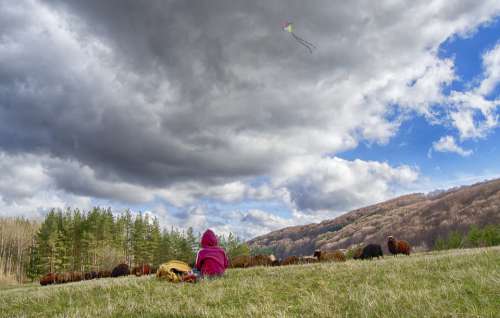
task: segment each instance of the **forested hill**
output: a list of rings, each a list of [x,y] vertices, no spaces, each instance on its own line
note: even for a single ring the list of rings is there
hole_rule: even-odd
[[[500,224],[500,179],[452,189],[445,191],[436,191],[429,194],[412,194],[403,196],[381,203],[352,211],[330,220],[326,220],[320,223],[285,228],[253,239],[248,242],[251,248],[271,249],[280,257],[291,255],[310,255],[314,249],[329,249],[348,248],[356,244],[370,242],[382,244],[385,249],[385,241],[388,234],[408,240],[417,249],[431,249],[438,238],[446,237],[452,230],[463,234],[470,229],[472,225],[483,227],[489,224]]]

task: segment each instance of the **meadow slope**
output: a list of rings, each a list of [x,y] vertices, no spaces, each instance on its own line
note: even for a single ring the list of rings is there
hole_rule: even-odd
[[[345,263],[325,263],[282,267],[229,270],[224,278],[194,284],[173,284],[156,280],[154,276],[136,278],[131,276],[123,278],[105,279],[43,287],[34,284],[0,290],[0,316],[5,317],[243,317],[480,317],[500,317],[500,247],[456,250],[397,257],[387,256],[382,260],[368,261],[349,261]]]

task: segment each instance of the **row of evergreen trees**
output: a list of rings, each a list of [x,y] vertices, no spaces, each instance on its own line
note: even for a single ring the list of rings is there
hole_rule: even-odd
[[[192,227],[183,232],[173,228],[169,230],[161,228],[157,218],[151,218],[147,215],[138,214],[134,217],[129,210],[115,216],[110,209],[102,209],[97,207],[85,213],[77,209],[53,210],[48,213],[35,236],[34,243],[30,250],[30,259],[27,269],[28,277],[35,278],[48,272],[82,271],[97,270],[109,270],[120,262],[124,262],[131,266],[147,263],[157,266],[162,263],[171,259],[181,260],[192,263],[199,248],[200,233],[194,234]],[[231,233],[228,237],[220,237],[220,244],[225,247],[230,257],[249,253],[249,247]]]

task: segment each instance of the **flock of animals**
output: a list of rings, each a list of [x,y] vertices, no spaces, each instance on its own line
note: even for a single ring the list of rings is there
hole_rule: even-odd
[[[346,256],[343,250],[327,251],[316,250],[312,256],[290,256],[280,261],[273,255],[237,256],[231,260],[230,268],[246,268],[256,266],[283,266],[290,265],[332,261],[337,262],[342,262],[346,261]],[[104,271],[52,273],[48,273],[39,280],[42,286],[53,284],[59,284],[101,278],[126,276],[132,274],[136,276],[155,274],[157,269],[147,264],[143,264],[130,270],[127,264],[122,263],[118,265],[111,271],[103,270]],[[383,257],[382,247],[378,244],[368,244],[355,250],[353,256],[354,259],[369,259]],[[410,256],[411,246],[407,241],[395,239],[393,236],[389,236],[387,243],[388,249],[392,255],[403,254]]]
[[[336,262],[342,262],[346,261],[345,250],[326,251],[316,250],[312,256],[289,256],[280,261],[273,255],[239,256],[231,260],[231,268],[246,268],[256,266],[282,266],[298,264],[302,264],[333,261]],[[383,253],[381,245],[377,244],[369,244],[358,248],[354,251],[353,258],[362,260],[383,257]],[[401,240],[396,240],[393,236],[389,236],[387,244],[389,252],[394,255],[401,254],[410,255],[411,247],[407,241]]]
[[[84,280],[90,280],[100,278],[115,277],[126,276],[132,274],[136,276],[148,275],[156,273],[156,269],[148,264],[143,264],[139,266],[134,267],[131,272],[127,264],[122,263],[114,267],[112,271],[106,270],[99,271],[81,272],[50,273],[47,274],[40,279],[40,283],[42,286],[54,284],[60,284],[72,282],[76,282]]]

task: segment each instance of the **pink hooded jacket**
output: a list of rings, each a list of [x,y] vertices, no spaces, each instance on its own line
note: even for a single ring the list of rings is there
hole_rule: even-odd
[[[216,275],[222,275],[228,266],[228,260],[225,252],[222,248],[218,246],[218,241],[216,236],[212,230],[208,229],[203,233],[201,240],[201,248],[197,255],[196,260],[195,268],[201,271],[202,275],[209,275],[207,276]]]

